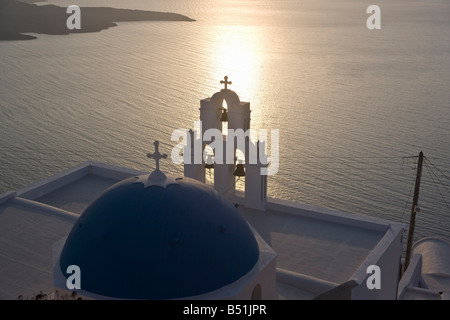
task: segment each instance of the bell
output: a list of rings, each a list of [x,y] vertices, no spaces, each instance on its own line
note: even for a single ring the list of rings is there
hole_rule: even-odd
[[[237,164],[236,169],[233,174],[235,176],[236,176],[240,177],[245,176],[244,165],[242,163],[238,163],[240,164]]]
[[[223,108],[222,116],[221,116],[220,120],[221,122],[225,122],[228,121],[227,109]]]

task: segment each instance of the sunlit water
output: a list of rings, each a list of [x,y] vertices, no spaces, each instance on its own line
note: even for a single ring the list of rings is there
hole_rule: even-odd
[[[269,196],[408,223],[417,159],[401,157],[417,155],[422,149],[428,159],[424,168],[420,198],[421,211],[417,219],[416,238],[435,235],[450,241],[450,89],[450,3],[446,1],[374,1],[381,9],[382,29],[371,31],[366,28],[366,2],[354,0],[342,1],[297,0],[293,1],[221,1],[215,0],[117,1],[95,1],[79,0],[80,8],[86,5],[177,12],[198,20],[194,22],[131,22],[97,33],[57,36],[40,35],[33,41],[0,42],[0,193],[19,188],[88,160],[152,171],[154,164],[144,156],[153,149],[153,140],[161,140],[161,150],[169,154],[175,143],[170,140],[172,130],[179,128],[192,128],[199,115],[200,100],[212,95],[221,88],[219,81],[227,74],[241,100],[251,102],[253,129],[280,129],[280,171],[269,179]],[[182,174],[182,166],[165,160],[161,169],[171,173]],[[73,1],[52,1],[61,6],[69,6]]]

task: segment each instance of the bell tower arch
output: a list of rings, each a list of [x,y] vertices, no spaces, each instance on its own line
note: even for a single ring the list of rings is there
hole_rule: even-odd
[[[249,158],[249,143],[252,143],[249,138],[245,138],[245,146],[244,150],[246,163],[242,163],[242,159],[238,160],[236,154],[236,150],[238,145],[236,136],[222,135],[222,154],[214,154],[214,163],[192,164],[185,164],[185,175],[204,182],[205,176],[205,169],[214,170],[214,188],[223,195],[229,197],[235,196],[236,186],[236,177],[245,177],[245,202],[246,206],[255,207],[261,209],[265,207],[267,189],[266,176],[261,177],[260,168],[260,164],[254,164],[247,163]],[[228,123],[228,130],[241,130],[245,132],[250,129],[251,111],[250,106],[250,102],[242,102],[236,93],[227,87],[233,83],[225,76],[220,82],[225,87],[217,92],[211,97],[200,100],[200,111],[202,146],[202,150],[208,145],[214,142],[214,140],[204,139],[206,130],[214,129],[218,132],[222,132],[224,122]],[[234,150],[227,150],[227,139],[235,139],[233,144]],[[257,182],[258,186],[250,186],[247,180],[253,184]],[[225,100],[227,108],[222,107]],[[231,162],[230,163],[230,159],[235,159]],[[232,155],[226,154],[232,152]]]

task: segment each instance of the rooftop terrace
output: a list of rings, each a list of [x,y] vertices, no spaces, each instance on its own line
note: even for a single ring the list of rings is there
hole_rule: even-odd
[[[353,287],[360,285],[367,276],[366,271],[367,265],[383,262],[386,258],[386,252],[395,251],[400,244],[399,237],[403,226],[386,221],[275,199],[269,199],[265,211],[250,209],[240,204],[239,209],[247,220],[278,255],[277,265],[278,289],[280,298],[293,299],[312,298],[323,292],[350,280],[356,281]],[[31,296],[42,291],[51,291],[53,287],[52,268],[52,246],[67,235],[78,217],[90,203],[106,189],[115,183],[130,176],[144,174],[139,171],[91,162],[87,162],[20,190],[0,195],[0,235],[0,299],[16,299],[18,295]],[[235,201],[239,203],[243,198],[236,197]],[[386,276],[386,282],[393,276]]]

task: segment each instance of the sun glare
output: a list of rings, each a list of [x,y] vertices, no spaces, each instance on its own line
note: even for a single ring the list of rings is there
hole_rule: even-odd
[[[261,57],[261,53],[262,42],[260,38],[260,34],[255,31],[252,27],[244,26],[219,26],[220,30],[215,34],[215,45],[213,49],[216,57],[217,72],[217,78],[221,78],[226,74],[233,83],[239,96],[246,99],[255,95],[257,87],[257,81],[262,64]],[[233,90],[233,85],[230,90]]]

